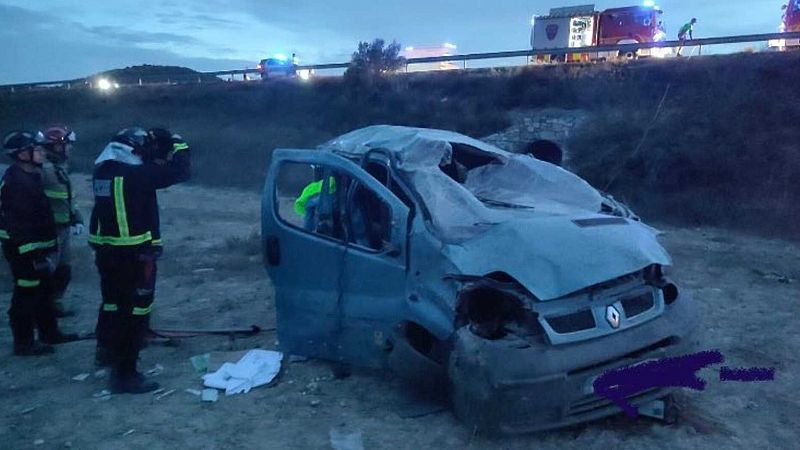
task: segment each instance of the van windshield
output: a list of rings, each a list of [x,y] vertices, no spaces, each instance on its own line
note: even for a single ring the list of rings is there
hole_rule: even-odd
[[[460,144],[452,144],[452,155],[441,162],[436,169],[417,170],[407,176],[416,189],[430,214],[435,227],[442,237],[469,236],[484,225],[503,222],[520,215],[535,212],[545,215],[596,213],[600,211],[603,197],[586,182],[575,175],[561,168],[526,155],[512,155],[508,157],[488,153]]]

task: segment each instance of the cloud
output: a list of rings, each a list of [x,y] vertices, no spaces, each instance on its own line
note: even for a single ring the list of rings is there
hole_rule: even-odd
[[[203,43],[199,40],[190,36],[164,32],[143,32],[127,30],[111,26],[85,26],[76,24],[80,29],[96,38],[102,39],[108,42],[127,46],[145,44],[189,44],[194,45]]]
[[[0,83],[18,83],[79,78],[110,69],[142,64],[179,65],[202,71],[226,70],[235,67],[244,67],[253,63],[246,61],[225,58],[201,57],[187,57],[168,50],[160,49],[141,48],[131,43],[141,44],[156,43],[165,41],[191,43],[194,39],[168,33],[135,33],[129,30],[109,29],[102,27],[90,27],[72,23],[64,19],[20,8],[0,4],[0,35],[4,41],[14,44],[0,46]],[[52,30],[61,30],[57,40],[53,38]],[[93,36],[89,41],[82,38],[87,34]]]
[[[199,29],[210,27],[223,27],[227,28],[234,27],[239,27],[243,25],[242,22],[209,14],[199,13],[189,14],[175,10],[177,11],[161,12],[155,15],[159,24],[167,26],[173,26],[177,24],[194,28]]]

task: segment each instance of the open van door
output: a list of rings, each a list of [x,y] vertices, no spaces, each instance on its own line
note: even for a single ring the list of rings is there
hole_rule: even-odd
[[[308,150],[275,150],[266,180],[262,203],[262,232],[265,265],[275,288],[279,348],[287,353],[374,367],[383,367],[390,347],[388,337],[398,317],[402,317],[406,279],[408,243],[407,228],[409,209],[387,188],[357,165],[332,153]]]

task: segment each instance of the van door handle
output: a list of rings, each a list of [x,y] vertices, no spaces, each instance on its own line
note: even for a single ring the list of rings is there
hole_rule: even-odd
[[[265,240],[265,249],[264,254],[267,265],[274,266],[278,266],[280,263],[280,246],[278,238],[275,236],[267,236]]]

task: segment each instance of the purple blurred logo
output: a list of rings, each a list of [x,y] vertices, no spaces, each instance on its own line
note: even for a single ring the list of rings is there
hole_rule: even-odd
[[[724,357],[720,351],[713,350],[677,357],[645,362],[605,372],[592,383],[595,393],[612,401],[631,417],[638,416],[638,409],[628,401],[630,397],[659,388],[674,387],[682,387],[700,391],[705,389],[707,383],[696,375],[698,370],[724,362]],[[720,381],[745,382],[774,381],[775,368],[752,368],[736,369],[723,366],[719,372]]]

